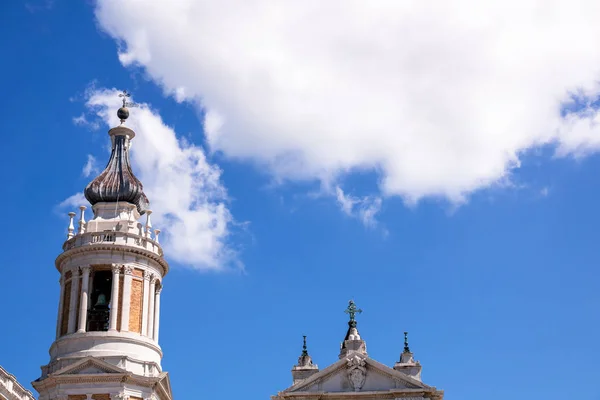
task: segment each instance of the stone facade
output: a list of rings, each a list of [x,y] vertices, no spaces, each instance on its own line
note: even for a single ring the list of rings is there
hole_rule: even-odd
[[[35,400],[34,396],[30,391],[26,389],[19,383],[15,377],[0,366],[0,399],[5,400]]]
[[[338,361],[321,371],[312,363],[305,346],[298,363],[292,368],[293,385],[270,398],[274,400],[355,400],[359,399],[370,400],[382,399],[409,400],[443,400],[444,392],[425,384],[421,380],[421,366],[419,362],[414,360],[406,339],[405,348],[398,362],[391,368],[370,358],[366,351],[366,342],[360,337],[354,317],[354,313],[362,311],[353,308],[347,334],[340,347],[341,349]]]

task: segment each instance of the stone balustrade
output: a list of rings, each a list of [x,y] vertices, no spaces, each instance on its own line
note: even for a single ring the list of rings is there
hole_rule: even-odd
[[[108,231],[104,232],[88,232],[75,235],[67,240],[63,245],[63,251],[65,251],[78,247],[97,244],[106,244],[123,245],[136,247],[150,251],[162,257],[163,255],[163,250],[157,241],[148,237],[130,233],[117,231]]]

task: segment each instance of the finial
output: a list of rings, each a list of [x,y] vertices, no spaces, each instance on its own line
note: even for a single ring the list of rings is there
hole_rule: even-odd
[[[70,212],[68,213],[70,220],[68,228],[68,239],[74,237],[74,226],[73,221],[76,214],[75,212]]]
[[[408,332],[404,332],[404,352],[406,353],[410,353],[410,351],[408,343]]]
[[[347,308],[344,312],[348,314],[349,314],[349,325],[356,325],[355,316],[358,313],[362,313],[362,309],[358,309],[355,304],[353,300],[350,300]]]
[[[303,345],[302,356],[308,356],[306,340],[307,335],[303,335]]]
[[[84,218],[85,211],[87,207],[83,205],[79,207],[80,211],[80,217],[79,222],[78,233],[81,234],[85,233],[85,216]]]
[[[159,235],[161,232],[161,230],[159,229],[155,229],[154,232],[155,233],[154,240],[157,243],[159,243]]]
[[[152,231],[151,217],[150,217],[152,213],[152,210],[146,210],[146,219],[145,232],[145,236],[149,239],[151,239]]]
[[[119,97],[122,97],[123,106],[117,111],[117,115],[121,122],[122,123],[126,122],[125,121],[129,116],[129,111],[127,107],[137,107],[137,104],[136,104],[132,102],[127,102],[127,98],[131,97],[131,93],[130,93],[125,90],[123,90],[119,95]]]

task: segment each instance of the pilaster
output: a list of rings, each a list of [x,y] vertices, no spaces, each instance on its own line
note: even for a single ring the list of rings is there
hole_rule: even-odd
[[[64,302],[65,282],[65,277],[63,272],[59,280],[60,289],[60,293],[58,311],[57,319],[56,334],[56,335],[57,340],[60,336],[60,334],[62,322]]]
[[[77,317],[77,307],[79,299],[79,285],[80,281],[79,270],[78,268],[74,268],[72,272],[70,303],[69,306],[69,316],[67,332],[69,334],[74,333],[76,329]]]
[[[121,331],[124,332],[129,331],[130,302],[131,292],[132,279],[133,267],[125,265],[124,268],[123,295],[123,299],[121,299],[122,308],[121,321]]]
[[[147,328],[147,332],[145,332],[145,335],[150,338],[153,338],[154,326],[155,300],[156,284],[157,278],[154,276],[152,276],[150,281],[149,290],[149,300],[148,313],[147,317],[148,319]]]
[[[149,294],[150,281],[152,274],[148,271],[144,271],[143,276],[143,283],[142,306],[142,319],[141,334],[146,336],[148,323],[149,304],[150,292]]]
[[[111,264],[112,276],[111,298],[110,307],[110,314],[109,331],[117,331],[117,322],[119,302],[119,285],[120,273],[122,265],[120,264]]]
[[[82,287],[81,291],[79,323],[78,332],[80,333],[85,332],[86,328],[87,320],[88,305],[89,291],[89,280],[91,271],[91,267],[89,265],[81,267],[82,275]]]
[[[158,342],[159,336],[159,331],[160,309],[160,296],[162,288],[162,286],[160,286],[156,288],[155,300],[154,309],[155,307],[154,316],[154,320],[153,339],[157,342]]]

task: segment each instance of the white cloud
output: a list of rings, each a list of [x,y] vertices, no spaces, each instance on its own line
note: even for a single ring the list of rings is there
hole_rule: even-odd
[[[93,155],[89,154],[87,156],[87,161],[83,168],[82,173],[84,177],[88,177],[93,173],[97,173],[98,171],[97,163],[96,159]]]
[[[473,191],[509,180],[524,151],[548,144],[557,145],[559,156],[587,154],[600,148],[599,112],[590,103],[600,95],[600,23],[600,6],[596,0],[555,1],[511,0],[488,2],[463,0],[454,2],[309,0],[299,2],[168,0],[140,1],[98,0],[96,14],[101,27],[120,42],[120,61],[125,65],[140,65],[171,96],[200,103],[206,112],[206,135],[212,150],[267,166],[276,179],[316,179],[337,183],[342,175],[359,169],[379,172],[381,195],[400,195],[410,204],[426,196],[441,196],[460,204]],[[563,116],[560,108],[575,95],[588,101],[585,111]]]
[[[59,209],[67,209],[70,211],[74,211],[80,207],[80,206],[84,206],[89,207],[90,205],[82,192],[79,192],[72,195],[66,199],[61,202],[58,206]]]
[[[73,117],[73,123],[78,126],[86,126],[93,130],[95,130],[99,129],[99,125],[97,121],[91,121],[93,122],[88,121],[87,117],[86,117],[85,113],[83,113],[77,117]]]
[[[367,196],[360,198],[345,194],[341,187],[337,186],[336,189],[336,198],[341,209],[346,215],[357,218],[367,227],[374,227],[377,225],[376,214],[381,210],[381,197],[375,197]]]
[[[170,259],[197,269],[221,269],[229,267],[241,267],[234,250],[227,245],[233,219],[227,207],[227,193],[220,181],[221,172],[217,166],[208,163],[202,148],[177,138],[176,131],[165,125],[160,116],[145,104],[138,104],[141,106],[132,110],[126,124],[137,132],[132,142],[131,151],[132,168],[137,177],[141,180],[153,211],[152,218],[154,227],[162,229],[161,242]],[[116,113],[120,100],[115,90],[94,90],[90,94],[86,106],[110,127],[119,125]]]

